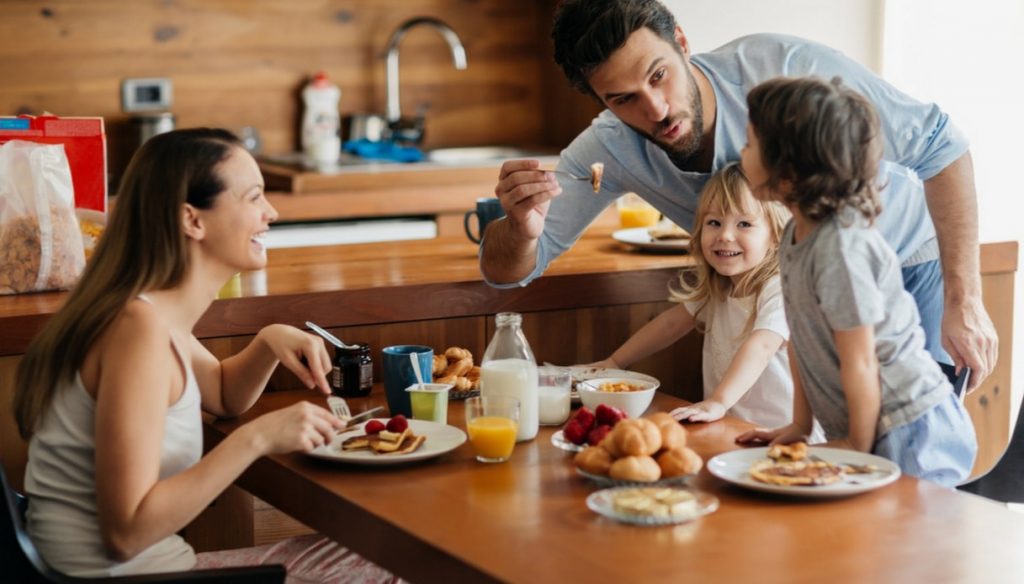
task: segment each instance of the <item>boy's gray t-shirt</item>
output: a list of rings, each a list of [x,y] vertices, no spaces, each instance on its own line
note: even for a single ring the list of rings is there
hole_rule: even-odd
[[[904,290],[898,258],[879,233],[853,209],[848,208],[822,222],[801,242],[793,243],[794,221],[790,221],[785,230],[780,248],[780,262],[786,314],[804,392],[814,415],[821,423],[829,439],[846,438],[849,430],[849,411],[840,381],[839,362],[833,331],[853,329],[863,325],[873,325],[880,373],[881,403],[876,439],[895,427],[910,423],[947,396],[952,389],[942,371],[926,350],[918,312],[912,296]]]

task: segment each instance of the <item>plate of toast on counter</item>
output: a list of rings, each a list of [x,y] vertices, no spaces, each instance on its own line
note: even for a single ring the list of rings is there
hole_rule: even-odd
[[[373,431],[376,422],[387,428],[388,418],[374,419],[348,432],[336,434],[332,441],[309,452],[310,456],[325,460],[362,465],[391,465],[420,461],[440,456],[457,448],[467,440],[466,434],[457,427],[424,420],[409,419],[405,428],[396,428]]]
[[[691,236],[687,231],[673,224],[650,227],[640,227],[618,230],[613,233],[612,237],[619,242],[643,251],[667,253],[684,253],[689,252]]]

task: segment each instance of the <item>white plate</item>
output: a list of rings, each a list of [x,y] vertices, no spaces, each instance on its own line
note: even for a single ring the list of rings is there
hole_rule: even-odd
[[[409,426],[415,434],[426,436],[426,440],[418,450],[407,454],[376,454],[370,450],[354,451],[341,451],[341,445],[346,439],[362,434],[365,424],[361,424],[358,429],[335,436],[330,444],[319,447],[308,453],[312,457],[328,460],[363,465],[390,465],[418,461],[436,457],[455,449],[467,440],[466,434],[461,430],[452,426],[429,421],[409,419]],[[386,423],[389,418],[376,418]]]
[[[657,487],[676,486],[683,485],[692,475],[685,475],[657,480],[652,482],[646,482],[615,479],[608,476],[592,474],[576,467],[577,473],[603,487]]]
[[[671,253],[684,253],[689,251],[690,243],[690,239],[680,240],[654,240],[650,235],[648,227],[639,227],[637,228],[624,229],[613,232],[612,237],[619,242],[631,245],[643,250],[664,252]]]
[[[565,438],[562,430],[560,430],[551,435],[551,443],[556,447],[571,452],[579,452],[586,448],[585,446],[577,445],[573,443]]]
[[[589,495],[586,501],[588,508],[608,518],[625,523],[646,526],[673,525],[693,520],[713,512],[718,509],[719,501],[714,495],[695,490],[689,490],[695,495],[697,506],[693,513],[674,517],[652,517],[623,514],[614,509],[613,500],[614,493],[624,487],[599,490]]]
[[[828,485],[812,486],[788,486],[767,484],[754,480],[748,472],[753,463],[767,458],[768,447],[751,448],[727,452],[714,457],[706,464],[710,473],[719,478],[739,486],[759,491],[780,494],[822,498],[848,496],[880,488],[897,480],[901,474],[899,467],[890,460],[874,455],[850,450],[811,446],[808,451],[808,455],[814,455],[834,464],[874,465],[878,470],[872,473],[856,474],[846,474],[839,482]]]

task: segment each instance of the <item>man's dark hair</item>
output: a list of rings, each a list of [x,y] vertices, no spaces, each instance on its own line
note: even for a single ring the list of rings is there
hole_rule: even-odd
[[[590,74],[624,44],[631,34],[645,27],[680,50],[675,40],[676,21],[672,13],[662,4],[655,0],[564,0],[557,8],[551,33],[554,49],[554,60],[562,69],[569,82],[580,91],[600,99],[592,90],[587,80]]]
[[[788,78],[780,77],[765,82],[752,89],[747,97],[750,124],[760,144],[762,162],[768,174],[767,186],[774,190],[786,180],[793,186],[785,202],[796,205],[802,214],[815,221],[825,219],[844,207],[852,207],[872,221],[880,211],[876,184],[878,167],[883,148],[877,114],[868,100],[835,77],[829,82],[819,78]]]

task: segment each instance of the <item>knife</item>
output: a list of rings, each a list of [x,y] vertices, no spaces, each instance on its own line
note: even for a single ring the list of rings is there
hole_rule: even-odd
[[[378,406],[353,416],[345,421],[346,426],[338,432],[341,433],[346,432],[363,422],[371,418],[376,414],[383,410],[383,406]]]

